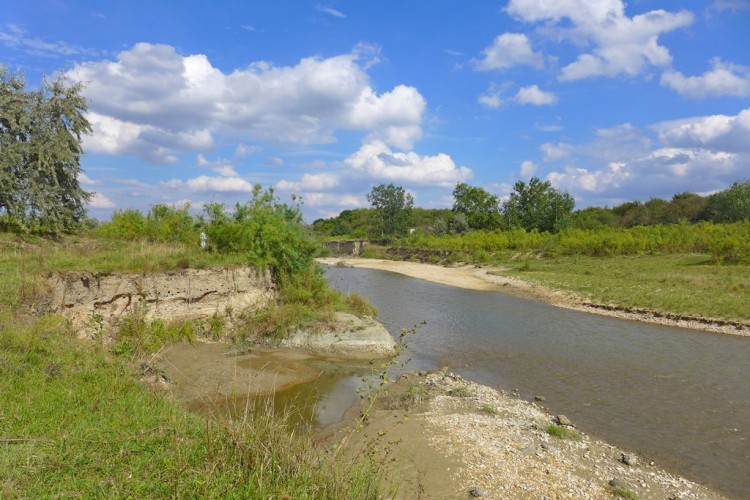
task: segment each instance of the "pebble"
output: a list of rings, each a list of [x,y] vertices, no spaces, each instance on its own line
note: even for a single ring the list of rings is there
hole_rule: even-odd
[[[621,459],[620,461],[624,464],[630,466],[635,466],[637,463],[637,459],[635,455],[633,455],[622,453],[621,455]]]
[[[478,486],[474,486],[469,490],[469,494],[473,497],[483,497],[485,494],[484,490],[480,487]]]
[[[539,402],[543,402],[545,401],[545,397],[541,395],[537,395],[534,397],[535,401]]]

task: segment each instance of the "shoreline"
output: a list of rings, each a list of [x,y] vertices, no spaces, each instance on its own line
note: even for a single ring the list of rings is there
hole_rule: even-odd
[[[375,453],[398,490],[394,498],[566,498],[672,498],[686,500],[727,499],[721,492],[663,468],[649,459],[592,437],[579,430],[562,415],[554,416],[538,402],[528,402],[500,390],[472,382],[447,371],[405,373],[377,399],[375,406],[367,415],[363,430],[353,433],[350,453]],[[339,428],[328,434],[328,439],[346,438],[348,430]],[[549,428],[564,433],[561,438],[551,434]],[[354,407],[356,414],[362,410],[359,404]]]
[[[572,293],[555,290],[531,283],[515,277],[489,273],[505,271],[503,267],[484,267],[476,265],[467,265],[448,267],[432,264],[382,259],[371,259],[356,257],[328,257],[315,260],[322,265],[373,269],[387,271],[444,285],[479,291],[503,292],[523,298],[540,301],[555,306],[595,314],[668,326],[673,326],[736,336],[750,337],[750,325],[709,318],[693,317],[671,313],[630,308],[594,303],[584,300]]]

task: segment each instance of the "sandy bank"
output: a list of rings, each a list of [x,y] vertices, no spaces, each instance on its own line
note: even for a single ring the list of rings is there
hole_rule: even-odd
[[[468,498],[475,496],[491,499],[527,498],[588,499],[606,499],[630,493],[632,498],[708,499],[724,498],[721,494],[664,470],[651,461],[592,438],[574,428],[574,423],[563,421],[568,437],[560,438],[551,435],[546,429],[556,420],[539,405],[518,399],[504,392],[467,381],[451,373],[439,372],[430,374],[406,374],[383,395],[369,415],[364,430],[352,436],[351,453],[377,453],[398,491],[394,498]]]
[[[376,269],[392,272],[445,285],[474,290],[503,292],[530,299],[542,301],[553,305],[590,313],[671,326],[676,326],[718,333],[746,336],[750,336],[750,324],[733,323],[717,320],[635,309],[628,309],[610,305],[590,303],[572,293],[564,292],[539,286],[514,277],[495,274],[502,273],[505,269],[498,267],[482,267],[474,265],[467,265],[451,267],[422,263],[376,259],[334,257],[317,259],[323,265]]]

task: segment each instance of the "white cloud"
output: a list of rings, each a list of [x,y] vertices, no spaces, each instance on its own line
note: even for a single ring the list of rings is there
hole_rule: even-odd
[[[86,186],[92,186],[101,184],[101,181],[92,179],[82,172],[81,171],[78,175],[78,181],[82,184]]]
[[[316,6],[316,10],[320,12],[325,13],[334,17],[341,18],[346,18],[346,15],[331,6],[319,4]]]
[[[482,94],[478,97],[478,102],[486,107],[493,109],[497,109],[501,107],[503,103],[501,95],[498,91],[488,90],[486,93]]]
[[[573,145],[565,143],[545,143],[540,146],[540,150],[544,153],[544,162],[556,161],[570,157],[574,149]]]
[[[465,166],[457,167],[449,155],[442,153],[432,156],[421,156],[413,152],[395,152],[383,141],[372,139],[362,145],[360,149],[345,160],[346,164],[356,172],[362,173],[372,178],[392,182],[403,182],[426,186],[438,186],[447,187],[468,179],[472,176],[471,170]]]
[[[330,190],[339,186],[340,182],[339,175],[330,173],[304,174],[299,182],[292,182],[284,180],[277,183],[277,188],[284,191],[306,192],[313,191],[321,191]]]
[[[529,178],[534,175],[538,168],[538,167],[533,161],[527,160],[522,162],[520,169],[520,175],[525,178]]]
[[[161,186],[170,188],[181,189],[185,189],[191,192],[243,193],[248,193],[252,192],[253,188],[252,184],[242,178],[236,177],[222,177],[201,176],[183,181],[177,179],[172,179],[168,181],[160,183]]]
[[[90,100],[90,118],[95,131],[85,144],[90,151],[134,155],[155,163],[174,163],[178,153],[185,151],[201,152],[213,147],[215,135],[222,131],[243,138],[301,145],[334,142],[336,130],[361,130],[397,147],[407,148],[422,135],[421,122],[427,104],[416,88],[401,85],[381,94],[376,93],[365,70],[368,65],[377,62],[377,49],[370,46],[358,45],[351,53],[329,58],[309,57],[292,66],[278,67],[263,61],[226,73],[213,66],[207,57],[201,54],[182,56],[171,46],[140,43],[120,53],[115,61],[94,61],[77,64],[65,74],[72,80],[88,82],[84,93]]]
[[[505,33],[496,37],[491,45],[485,49],[482,54],[482,58],[476,63],[479,70],[501,70],[521,65],[531,66],[537,68],[543,67],[544,63],[543,57],[540,53],[534,52],[527,36],[519,33]]]
[[[282,166],[284,163],[283,159],[282,159],[278,157],[269,157],[265,159],[265,164],[271,166]]]
[[[736,152],[750,154],[750,107],[733,116],[725,115],[713,115],[658,123],[652,128],[658,133],[660,141],[666,146],[674,148],[699,148],[715,151]]]
[[[102,194],[97,192],[93,194],[93,195],[87,204],[89,208],[98,209],[108,209],[115,208],[116,204],[111,200]]]
[[[214,161],[210,161],[205,158],[203,154],[198,154],[196,158],[196,162],[198,166],[209,168],[213,170],[223,177],[238,177],[238,173],[234,169],[230,161],[223,158],[220,158]]]
[[[742,66],[723,62],[719,59],[714,59],[711,64],[712,69],[699,76],[686,77],[680,72],[673,70],[665,71],[661,78],[661,84],[674,90],[681,95],[692,98],[701,98],[717,96],[745,97],[750,96],[750,67]]]
[[[654,10],[630,17],[625,14],[625,3],[621,0],[511,0],[506,9],[508,13],[522,21],[532,23],[546,23],[542,31],[561,39],[568,39],[581,46],[591,46],[591,51],[579,55],[575,61],[562,68],[560,80],[575,80],[598,76],[614,77],[622,74],[633,76],[641,74],[650,66],[665,67],[671,63],[671,56],[667,48],[658,43],[659,35],[690,25],[695,18],[690,12],[684,11],[673,13],[662,10]]]
[[[77,46],[63,41],[47,41],[34,37],[30,37],[27,32],[23,27],[12,24],[5,24],[0,29],[0,44],[4,45],[13,49],[22,51],[32,55],[50,58],[92,55],[99,55],[100,51]]]
[[[240,142],[236,147],[233,157],[236,159],[243,158],[250,155],[261,151],[261,147],[256,145],[248,146]]]
[[[555,186],[568,190],[575,195],[591,199],[591,195],[601,195],[600,203],[618,203],[624,200],[641,199],[656,196],[669,197],[676,193],[687,191],[703,193],[723,189],[732,182],[747,177],[750,160],[750,108],[741,111],[736,115],[722,115],[702,116],[658,123],[648,128],[658,136],[658,143],[649,139],[644,132],[629,124],[598,130],[592,143],[574,146],[571,150],[577,155],[564,158],[566,164],[549,174],[548,178]]]
[[[541,106],[542,105],[550,105],[556,103],[558,99],[556,95],[550,92],[546,92],[539,89],[540,88],[536,85],[529,86],[520,88],[515,97],[514,100],[520,104],[529,104]]]

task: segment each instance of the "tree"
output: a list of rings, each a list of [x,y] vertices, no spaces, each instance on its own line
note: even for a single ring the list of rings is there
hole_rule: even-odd
[[[499,200],[497,196],[491,194],[482,188],[469,185],[465,183],[458,183],[453,190],[454,203],[452,209],[454,213],[462,213],[466,216],[469,228],[476,229],[491,230],[499,227],[501,223],[501,216],[499,206]]]
[[[569,224],[575,204],[573,197],[569,194],[558,190],[552,187],[549,181],[542,182],[538,177],[532,177],[528,184],[518,180],[514,186],[514,191],[503,205],[503,212],[506,224],[511,227],[519,227],[529,231],[536,229],[541,232],[555,232],[564,228]]]
[[[387,238],[408,234],[411,218],[411,212],[413,205],[413,197],[401,187],[390,184],[382,184],[375,187],[367,194],[367,198],[375,212],[374,231],[378,237]]]
[[[26,84],[22,76],[10,74],[6,67],[0,65],[0,228],[26,232],[56,233],[75,230],[86,217],[85,203],[92,195],[81,188],[79,181],[82,136],[91,132],[91,126],[84,115],[87,109],[87,103],[81,92],[83,88],[81,84],[67,85],[62,76],[51,82],[46,81],[38,91],[25,91]]]
[[[706,210],[709,219],[715,222],[735,222],[750,219],[750,180],[740,181],[735,182],[727,189],[714,194],[710,196],[707,203]]]

